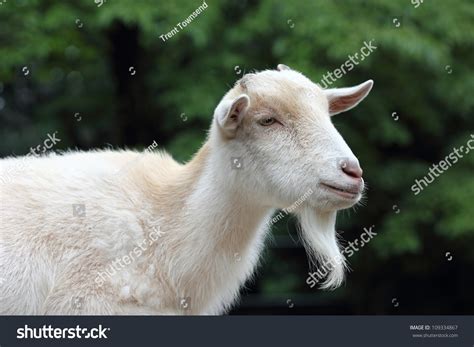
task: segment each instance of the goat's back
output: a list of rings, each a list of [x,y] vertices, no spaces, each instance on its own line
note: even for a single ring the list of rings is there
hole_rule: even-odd
[[[55,154],[43,157],[29,157],[11,158],[0,160],[0,283],[0,314],[44,314],[44,301],[52,291],[69,291],[73,288],[87,292],[95,289],[84,287],[94,269],[99,269],[122,253],[128,252],[128,248],[145,238],[147,232],[143,222],[150,218],[147,214],[151,211],[139,185],[140,178],[137,173],[152,160],[156,170],[177,164],[165,155],[124,151],[101,151],[97,152],[75,152],[59,156]]]

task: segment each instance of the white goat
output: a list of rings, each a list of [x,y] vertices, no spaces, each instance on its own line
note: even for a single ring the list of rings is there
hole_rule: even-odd
[[[189,163],[182,166],[165,153],[122,151],[73,152],[63,155],[50,154],[42,157],[1,159],[0,174],[7,171],[15,177],[0,184],[0,314],[221,314],[226,312],[238,296],[239,290],[255,269],[272,213],[300,201],[294,212],[299,218],[305,243],[312,259],[319,261],[338,259],[324,284],[328,287],[336,287],[343,281],[345,264],[338,247],[335,230],[336,211],[352,206],[360,200],[364,185],[358,161],[331,122],[330,116],[351,109],[368,94],[373,84],[371,80],[351,88],[324,90],[299,73],[280,64],[276,70],[247,74],[226,94],[217,106],[207,141]]]

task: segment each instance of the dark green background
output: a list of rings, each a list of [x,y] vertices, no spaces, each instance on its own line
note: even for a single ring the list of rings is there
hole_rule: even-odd
[[[374,39],[377,50],[336,83],[337,87],[354,85],[373,78],[375,86],[368,98],[357,108],[335,118],[335,124],[361,162],[369,189],[363,206],[340,213],[338,227],[347,242],[358,238],[364,227],[375,225],[376,237],[350,260],[352,270],[343,286],[332,293],[309,288],[305,283],[308,267],[305,253],[297,242],[293,219],[281,221],[274,227],[257,276],[247,287],[233,313],[332,314],[465,314],[474,312],[474,261],[473,154],[466,155],[416,197],[410,189],[415,179],[427,174],[430,166],[447,156],[455,146],[465,145],[474,128],[473,93],[474,4],[471,0],[426,1],[417,8],[408,0],[296,1],[254,0],[250,1],[207,1],[208,8],[176,35],[164,43],[159,37],[189,16],[202,1],[139,1],[109,0],[98,8],[94,1],[0,0],[0,42],[0,155],[25,155],[31,147],[43,142],[47,134],[57,131],[62,141],[55,149],[84,149],[115,147],[143,148],[155,141],[181,161],[186,161],[203,144],[215,105],[245,70],[274,68],[283,62],[318,82],[323,74],[338,67],[365,42]],[[129,73],[130,66],[136,70],[135,76]]]

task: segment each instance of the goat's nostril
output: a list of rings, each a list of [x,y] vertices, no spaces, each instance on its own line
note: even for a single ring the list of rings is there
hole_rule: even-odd
[[[350,176],[354,178],[361,178],[363,173],[363,171],[360,167],[357,161],[353,161],[345,160],[341,162],[341,168],[343,172]]]

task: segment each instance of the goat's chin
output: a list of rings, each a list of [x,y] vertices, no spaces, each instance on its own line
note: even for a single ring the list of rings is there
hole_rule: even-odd
[[[338,199],[332,199],[328,201],[326,205],[327,207],[327,211],[336,211],[350,208],[358,204],[361,198],[360,194],[358,197],[352,200]]]
[[[336,211],[321,212],[311,207],[304,207],[298,211],[298,217],[303,241],[310,260],[311,265],[321,268],[323,273],[328,271],[327,277],[320,287],[326,289],[334,289],[341,285],[344,279],[346,264],[344,255],[341,252],[338,244],[337,235],[335,229]]]
[[[313,201],[311,205],[319,211],[331,212],[350,208],[358,204],[362,198],[362,194],[358,194],[352,197],[341,197],[330,192],[324,191],[319,191],[317,195],[315,195],[316,201]]]

